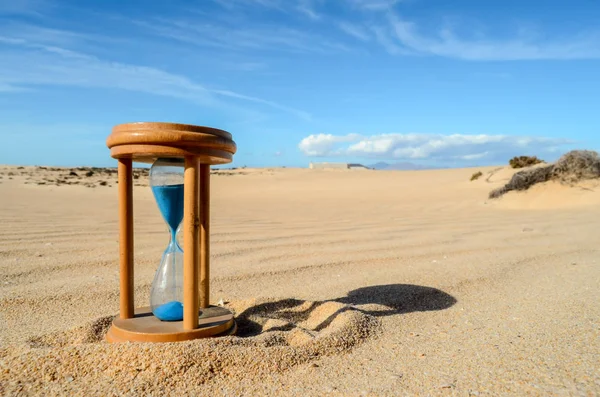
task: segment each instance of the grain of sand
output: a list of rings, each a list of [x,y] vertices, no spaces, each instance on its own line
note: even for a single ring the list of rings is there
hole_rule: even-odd
[[[108,344],[102,339],[112,316],[118,312],[118,236],[115,174],[104,173],[77,184],[54,183],[69,175],[69,170],[3,167],[0,175],[0,394],[9,395],[440,395],[596,395],[600,394],[600,285],[598,234],[600,223],[600,191],[592,182],[574,188],[548,183],[492,201],[485,200],[490,190],[506,183],[514,171],[487,167],[479,181],[468,181],[475,170],[395,172],[271,169],[215,173],[212,188],[212,300],[222,300],[235,311],[241,329],[238,336],[173,344]],[[142,175],[135,188],[136,303],[145,306],[152,277],[169,236]]]

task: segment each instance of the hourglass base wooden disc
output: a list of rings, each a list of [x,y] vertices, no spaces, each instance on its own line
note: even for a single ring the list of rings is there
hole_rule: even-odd
[[[137,308],[134,317],[129,319],[115,319],[106,336],[107,341],[112,343],[121,342],[177,342],[210,337],[224,336],[234,334],[237,328],[233,314],[227,309],[217,306],[210,306],[202,310],[199,315],[198,328],[190,330],[183,329],[183,321],[161,321],[153,315],[149,307]]]

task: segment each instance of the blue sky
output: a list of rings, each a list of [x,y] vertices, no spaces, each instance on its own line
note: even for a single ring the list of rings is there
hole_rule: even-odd
[[[531,154],[552,160],[571,148],[600,149],[599,108],[600,78],[600,2],[593,0],[552,1],[310,0],[98,1],[0,0],[0,133],[2,137],[1,164],[114,165],[104,142],[114,124],[135,121],[166,121],[206,125],[230,131],[239,147],[232,166],[307,166],[310,161],[405,162],[437,166],[469,166],[505,163],[509,156]]]

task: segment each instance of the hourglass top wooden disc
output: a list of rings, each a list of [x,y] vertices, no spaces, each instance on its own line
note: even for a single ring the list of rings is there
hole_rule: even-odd
[[[209,127],[183,124],[156,122],[134,122],[115,126],[106,142],[113,158],[130,158],[137,162],[152,163],[159,157],[173,157],[196,156],[202,164],[223,164],[230,163],[237,147],[230,133],[226,131]]]

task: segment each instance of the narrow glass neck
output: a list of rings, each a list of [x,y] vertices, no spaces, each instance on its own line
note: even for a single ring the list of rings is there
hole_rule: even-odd
[[[174,229],[170,227],[169,226],[170,236],[170,241],[167,250],[168,250],[172,251],[173,249],[182,250],[177,241],[177,230],[179,229],[179,225],[178,227]]]

